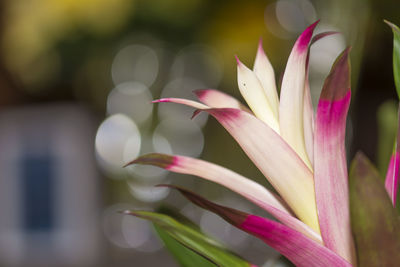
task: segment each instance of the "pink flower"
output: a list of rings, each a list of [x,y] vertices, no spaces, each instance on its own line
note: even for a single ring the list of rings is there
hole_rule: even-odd
[[[250,109],[232,97],[214,89],[194,91],[200,102],[174,98],[159,99],[153,102],[172,102],[186,105],[196,108],[195,114],[201,111],[210,113],[230,133],[279,194],[275,195],[259,184],[228,169],[202,160],[183,156],[158,154],[150,154],[140,157],[128,164],[151,164],[174,172],[194,175],[218,183],[236,192],[272,214],[279,222],[233,210],[210,202],[182,188],[177,188],[189,199],[195,203],[220,215],[225,219],[239,228],[262,239],[298,266],[349,266],[356,265],[356,257],[350,222],[348,177],[345,142],[346,119],[351,97],[350,80],[349,48],[345,49],[337,59],[325,81],[320,97],[315,117],[311,103],[308,79],[308,67],[309,47],[315,41],[331,33],[323,33],[311,38],[318,21],[307,28],[296,41],[288,60],[282,82],[280,98],[277,94],[274,71],[260,43],[252,71],[237,59],[238,79],[238,87]],[[398,153],[388,171],[387,188],[395,202],[396,188],[398,176]]]

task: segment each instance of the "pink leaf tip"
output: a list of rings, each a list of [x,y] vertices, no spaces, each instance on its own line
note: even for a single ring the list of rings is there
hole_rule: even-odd
[[[191,119],[195,119],[193,118],[197,117],[197,115],[198,115],[204,110],[196,109],[193,113],[191,117]]]
[[[296,43],[297,45],[297,49],[301,52],[306,50],[307,49],[313,34],[313,32],[320,20],[318,20],[306,28],[302,34],[301,34]]]
[[[175,163],[175,157],[169,155],[157,153],[151,153],[139,157],[136,159],[124,165],[124,167],[135,164],[147,165],[151,165],[166,169],[167,169]]]
[[[238,66],[241,66],[242,64],[237,55],[235,55],[235,58]]]
[[[258,52],[264,54],[265,54],[263,47],[263,42],[262,37],[260,37],[258,45]]]
[[[200,98],[205,95],[207,94],[207,89],[197,89],[193,91],[194,94],[199,98]]]
[[[349,54],[352,48],[349,46],[338,56],[328,76],[325,80],[324,86],[321,92],[320,99],[329,100],[340,100],[349,94],[351,82],[350,84],[350,76],[351,78],[350,71],[351,71],[350,64],[350,59]]]
[[[160,103],[165,102],[169,102],[171,101],[167,98],[160,98],[162,99],[157,99],[150,102],[153,103]]]

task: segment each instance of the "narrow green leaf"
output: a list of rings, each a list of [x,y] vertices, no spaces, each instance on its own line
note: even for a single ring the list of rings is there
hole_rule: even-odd
[[[255,215],[249,214],[242,211],[217,204],[207,200],[193,192],[178,186],[170,185],[161,185],[176,189],[191,202],[200,207],[216,214],[232,225],[248,233],[261,239],[267,244],[278,251],[294,264],[300,267],[309,267],[332,266],[351,267],[352,265],[334,252],[321,244],[309,238],[295,230],[278,222]]]
[[[165,230],[153,223],[153,225],[158,235],[162,240],[165,246],[172,255],[181,266],[186,267],[196,266],[203,267],[215,267],[216,265],[205,258],[184,245],[176,240]],[[180,213],[176,209],[166,206],[162,206],[156,210],[156,212],[167,215],[173,218],[186,226],[191,228],[200,232],[200,228],[196,224]]]
[[[359,266],[397,266],[400,261],[400,224],[399,218],[393,206],[376,169],[368,159],[361,153],[357,153],[351,165],[349,180],[350,198],[351,223],[357,249],[358,261]]]
[[[184,246],[202,256],[218,266],[225,267],[244,267],[255,266],[250,264],[236,255],[228,251],[217,242],[204,234],[198,230],[179,222],[167,215],[154,212],[144,211],[126,211],[123,213],[146,219],[152,222],[171,237]],[[190,266],[200,266],[202,265],[191,265]]]
[[[378,131],[377,159],[377,165],[381,178],[385,177],[390,159],[394,149],[396,141],[397,125],[398,101],[392,100],[386,101],[378,107],[377,115]]]
[[[385,20],[385,24],[386,22],[392,29],[394,37],[393,46],[393,68],[395,84],[397,93],[399,98],[400,98],[400,31],[399,27],[394,24],[390,22]]]
[[[165,230],[155,224],[154,226],[158,235],[162,240],[165,246],[174,257],[177,262],[183,267],[189,267],[193,266],[204,267],[213,267],[217,266],[205,258],[193,251],[177,241]]]

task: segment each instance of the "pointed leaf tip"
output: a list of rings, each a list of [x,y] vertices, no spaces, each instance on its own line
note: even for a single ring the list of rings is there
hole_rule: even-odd
[[[196,109],[193,113],[191,117],[191,119],[193,119],[198,116],[201,112],[202,112],[204,111],[200,109]]]
[[[400,31],[399,27],[394,24],[390,22],[385,20],[385,24],[386,23],[392,28],[393,36],[393,72],[395,83],[396,90],[399,98],[400,98]]]
[[[306,29],[298,38],[292,50],[288,59],[282,81],[280,96],[279,113],[279,117],[280,131],[281,135],[285,140],[298,154],[309,168],[312,169],[312,165],[307,153],[304,135],[304,97],[306,84],[307,66],[309,47],[314,30],[318,22],[317,21]]]
[[[341,32],[333,31],[325,31],[327,32],[322,32],[318,34],[315,35],[312,39],[310,44],[312,45],[313,44],[323,38],[331,35],[339,34]]]
[[[239,226],[245,221],[249,214],[240,211],[216,204],[188,190],[178,186],[172,185],[163,185],[166,187],[172,188],[177,190],[190,201],[200,207],[204,209],[208,210],[217,214],[230,223],[235,226]]]
[[[207,94],[207,91],[210,89],[198,89],[191,91],[199,98],[200,98]]]
[[[359,151],[358,151],[355,156],[353,160],[353,162],[351,166],[351,170],[350,171],[360,179],[364,179],[369,173],[370,172],[374,172],[374,169],[371,169],[371,164],[369,160],[365,155],[365,154]]]
[[[237,99],[223,92],[213,89],[199,89],[192,92],[197,96],[197,97],[199,101],[208,106],[211,108],[235,108],[243,110],[247,112],[251,113],[251,111]]]
[[[235,55],[235,58],[238,66],[241,66],[242,64],[237,55]]]
[[[175,98],[169,97],[171,98],[163,98],[152,101],[152,103],[160,103],[164,102],[169,103],[173,103],[185,105],[193,107],[199,109],[205,109],[209,108],[208,106],[203,104],[196,101],[191,100],[187,99],[179,98]]]
[[[400,28],[396,25],[393,23],[389,21],[384,19],[383,21],[389,26],[391,27],[393,31],[395,31],[400,32]]]
[[[124,167],[135,164],[147,165],[151,165],[166,169],[168,169],[172,164],[173,166],[174,162],[175,158],[172,156],[164,154],[156,153],[151,153],[142,156],[124,165]]]
[[[266,96],[272,112],[274,116],[278,119],[279,117],[279,100],[276,87],[275,75],[274,70],[265,52],[264,51],[261,37],[260,39],[256,56],[253,67],[253,71],[256,76],[261,84]]]
[[[296,42],[295,46],[296,46],[299,52],[303,52],[303,51],[307,50],[315,28],[319,22],[319,20],[318,20],[312,24],[305,29]]]
[[[169,102],[165,100],[167,99],[155,99],[157,100],[152,100],[151,103],[156,103],[167,102]]]
[[[240,63],[237,67],[237,77],[238,87],[241,94],[251,109],[258,118],[263,121],[267,124],[277,132],[279,133],[279,126],[278,117],[274,115],[272,108],[267,95],[260,80],[257,76],[256,73],[249,69],[246,65]]]
[[[263,47],[263,41],[261,37],[260,38],[258,44],[258,51],[259,53],[263,53],[264,54],[265,53]]]
[[[323,88],[321,92],[320,99],[328,100],[332,101],[339,100],[343,99],[348,93],[350,89],[351,85],[350,80],[350,61],[349,54],[351,50],[351,47],[347,47],[338,57],[333,65],[331,70],[328,76],[325,81]]]

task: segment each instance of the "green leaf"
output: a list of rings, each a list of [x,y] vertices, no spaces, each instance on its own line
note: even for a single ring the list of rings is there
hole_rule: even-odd
[[[189,249],[197,253],[216,265],[223,267],[248,267],[252,265],[231,252],[227,251],[222,245],[217,242],[196,229],[187,225],[181,223],[167,215],[159,213],[147,211],[124,211],[125,214],[133,215],[153,222],[156,226],[164,231],[171,237],[178,242]],[[199,266],[194,264],[185,266]]]
[[[175,259],[181,266],[186,267],[196,266],[203,267],[213,267],[217,266],[205,258],[193,251],[177,241],[163,229],[155,224],[154,226],[158,235],[162,240],[165,246],[174,257]]]
[[[395,84],[397,93],[399,98],[400,98],[400,31],[399,27],[394,24],[390,22],[385,20],[385,21],[392,29],[394,37],[393,46],[393,68]]]
[[[399,218],[393,206],[376,169],[368,159],[361,153],[357,153],[351,165],[349,180],[351,224],[357,249],[358,261],[359,266],[397,266],[400,261],[400,224]]]
[[[397,125],[398,119],[397,120],[398,110],[398,101],[392,100],[386,101],[378,107],[377,115],[378,131],[377,159],[377,165],[380,175],[383,179],[386,175],[386,174],[390,158],[393,152],[394,145],[396,142]]]
[[[153,223],[153,225],[158,235],[162,240],[165,246],[174,257],[179,264],[184,267],[198,266],[201,267],[213,267],[217,266],[205,258],[177,241],[166,231],[161,228],[157,224]],[[200,231],[197,225],[196,225],[190,220],[184,216],[176,210],[167,206],[162,206],[156,210],[158,212],[167,215],[173,218],[183,224],[195,230]]]

